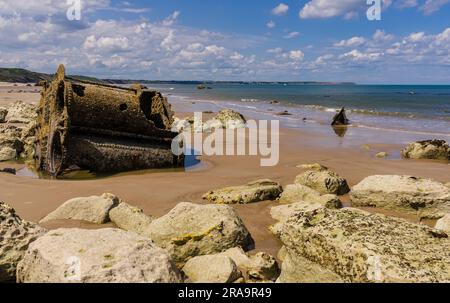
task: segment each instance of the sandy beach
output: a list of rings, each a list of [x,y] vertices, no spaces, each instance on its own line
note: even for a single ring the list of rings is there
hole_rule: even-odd
[[[346,178],[351,187],[366,177],[372,175],[409,175],[428,178],[441,182],[449,182],[450,165],[447,161],[406,160],[399,158],[399,152],[404,146],[402,142],[395,144],[398,132],[367,130],[351,128],[346,136],[342,138],[337,136],[330,127],[319,125],[302,129],[287,128],[282,125],[280,136],[280,163],[273,167],[260,167],[259,157],[251,156],[199,156],[200,164],[185,171],[142,171],[118,174],[103,178],[82,180],[52,180],[0,173],[0,199],[12,206],[23,219],[37,222],[68,199],[105,193],[113,193],[128,203],[143,209],[146,214],[158,217],[165,214],[180,202],[207,203],[202,200],[202,195],[211,190],[227,186],[240,185],[258,179],[268,178],[285,185],[293,183],[296,176],[304,171],[298,165],[308,163],[321,163]],[[269,213],[270,208],[278,203],[273,201],[267,201],[251,204],[234,206],[255,240],[255,251],[264,251],[276,256],[281,245],[268,228],[274,222]],[[0,83],[0,107],[19,100],[31,103],[37,103],[40,96],[35,87],[15,86]],[[46,228],[71,227],[100,228],[113,225],[97,226],[81,222],[65,221],[56,221],[43,224]],[[177,116],[185,116],[196,110],[191,103],[172,102]],[[405,218],[413,222],[419,222],[416,217],[373,209],[368,210]],[[24,164],[8,162],[2,162],[0,169],[10,167],[19,170],[25,168]],[[375,158],[377,152],[387,152],[393,156],[386,159]],[[343,196],[343,201],[350,207],[348,196]],[[431,225],[435,222],[423,222]]]

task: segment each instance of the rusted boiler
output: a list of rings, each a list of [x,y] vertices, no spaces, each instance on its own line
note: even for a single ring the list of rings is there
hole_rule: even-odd
[[[176,167],[183,166],[184,162],[183,156],[174,156],[171,150],[171,144],[173,139],[177,134],[170,131],[173,120],[173,113],[167,99],[158,92],[144,89],[139,86],[124,88],[71,79],[65,76],[65,67],[60,65],[53,81],[44,87],[39,108],[36,148],[37,169],[55,176],[61,175],[68,169],[75,168],[88,169],[95,172],[117,172],[151,168]]]

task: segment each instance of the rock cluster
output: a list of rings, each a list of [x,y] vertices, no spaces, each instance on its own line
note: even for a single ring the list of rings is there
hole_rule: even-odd
[[[32,159],[35,153],[34,149],[36,125],[36,107],[32,105],[19,101],[10,106],[7,110],[0,109],[0,162],[14,160],[18,158],[22,158],[26,160]]]
[[[47,232],[46,230],[33,223],[28,222],[21,219],[10,206],[3,202],[0,202],[0,282],[14,281],[16,276],[16,269],[17,265],[24,255],[30,243]]]
[[[268,200],[274,200],[278,198],[283,190],[280,184],[271,180],[257,180],[242,186],[228,187],[226,188],[214,190],[207,193],[202,198],[212,203],[221,204],[245,204]]]
[[[427,159],[446,160],[450,160],[450,147],[448,143],[444,140],[427,140],[425,141],[413,142],[408,145],[401,153],[404,158],[417,159]]]
[[[204,122],[203,121],[199,121],[193,118],[189,118],[183,119],[175,118],[172,127],[172,131],[177,132],[188,131],[192,131],[196,133],[208,133],[213,131],[217,129],[237,129],[246,127],[246,120],[243,115],[233,110],[229,109],[222,110],[213,118]]]

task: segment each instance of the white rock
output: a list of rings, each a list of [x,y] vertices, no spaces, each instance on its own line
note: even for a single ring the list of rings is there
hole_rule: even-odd
[[[206,255],[195,257],[187,261],[183,269],[184,274],[185,274],[191,282],[200,283],[231,283],[242,277],[234,261],[229,257],[221,255]]]
[[[40,223],[47,222],[53,220],[80,220],[98,224],[103,224],[110,221],[109,214],[110,210],[118,205],[120,201],[119,198],[111,194],[104,194],[101,196],[96,196],[77,198],[69,200],[55,210],[40,221]]]
[[[87,230],[79,229],[59,229],[50,232],[31,244],[17,270],[17,282],[34,283],[158,283],[173,283],[182,282],[179,272],[173,264],[169,255],[163,250],[154,245],[151,240],[142,237],[134,233],[116,229]]]
[[[450,234],[450,214],[446,214],[446,215],[437,221],[435,228],[441,230],[445,231],[445,232]]]
[[[148,216],[140,209],[123,202],[122,202],[116,207],[112,208],[109,212],[109,216],[111,221],[118,227],[125,230],[132,231],[136,233],[141,235],[145,235],[145,231],[154,219],[153,217]]]

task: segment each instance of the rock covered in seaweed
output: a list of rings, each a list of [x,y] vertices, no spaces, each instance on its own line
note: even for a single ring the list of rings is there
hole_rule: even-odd
[[[273,200],[279,197],[282,191],[282,188],[280,184],[271,180],[257,180],[249,183],[243,186],[228,187],[211,191],[207,193],[202,198],[212,203],[221,204],[245,204],[268,200]]]

